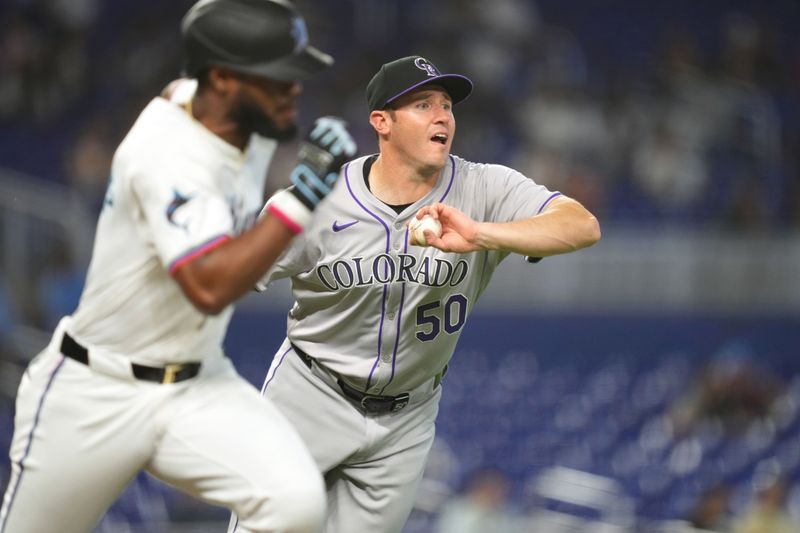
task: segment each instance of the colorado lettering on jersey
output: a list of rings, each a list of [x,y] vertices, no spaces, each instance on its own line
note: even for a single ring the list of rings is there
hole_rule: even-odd
[[[467,260],[461,259],[454,263],[445,259],[424,257],[420,261],[415,255],[403,254],[392,255],[383,253],[367,260],[363,257],[344,258],[329,264],[321,264],[316,267],[316,274],[321,283],[332,291],[378,284],[386,284],[394,282],[410,282],[430,287],[457,286],[468,276],[469,266]]]

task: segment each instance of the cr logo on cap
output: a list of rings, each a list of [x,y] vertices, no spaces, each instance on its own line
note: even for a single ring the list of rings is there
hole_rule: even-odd
[[[432,64],[422,57],[417,57],[414,61],[415,66],[420,69],[425,71],[429,77],[434,77],[440,75],[440,71]]]

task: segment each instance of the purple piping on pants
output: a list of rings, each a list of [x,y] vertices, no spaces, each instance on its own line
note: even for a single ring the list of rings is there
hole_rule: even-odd
[[[23,463],[28,456],[32,447],[33,435],[37,427],[45,399],[54,381],[55,377],[62,367],[65,360],[63,355],[60,361],[53,370],[49,378],[46,386],[39,401],[33,425],[28,436],[28,440],[23,457],[19,460],[18,464],[20,471],[12,490],[5,518],[7,520],[10,515],[15,497],[24,473],[24,467]],[[5,527],[5,523],[0,524],[0,533],[4,531]]]

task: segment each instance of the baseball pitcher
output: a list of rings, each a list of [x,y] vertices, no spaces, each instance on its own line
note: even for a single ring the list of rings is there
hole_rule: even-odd
[[[366,88],[371,123],[379,138],[379,153],[351,161],[305,233],[294,241],[264,282],[290,276],[295,302],[288,315],[287,338],[275,355],[262,391],[295,425],[325,476],[328,499],[327,533],[399,533],[410,512],[432,442],[444,375],[467,318],[499,263],[511,253],[539,257],[571,252],[593,244],[600,238],[598,221],[580,204],[502,165],[473,163],[449,153],[456,128],[453,106],[469,96],[473,82],[459,74],[443,74],[425,57],[410,56],[383,65]],[[409,222],[427,215],[441,222],[441,235],[430,229],[423,232],[427,245],[409,237]]]

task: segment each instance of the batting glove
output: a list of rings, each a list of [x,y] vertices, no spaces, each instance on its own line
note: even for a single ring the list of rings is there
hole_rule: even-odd
[[[356,154],[356,144],[346,128],[344,120],[334,117],[323,117],[316,120],[314,127],[301,145],[298,156],[298,164],[293,170],[290,178],[293,184],[292,192],[309,210],[313,210],[316,206],[331,190],[333,185],[338,177],[341,167]]]
[[[300,146],[297,165],[289,176],[293,185],[277,194],[270,200],[269,205],[272,209],[277,210],[291,228],[297,233],[310,221],[311,213],[332,189],[339,175],[341,167],[356,155],[357,149],[355,141],[347,130],[345,121],[337,117],[328,116],[317,119],[313,127]]]

